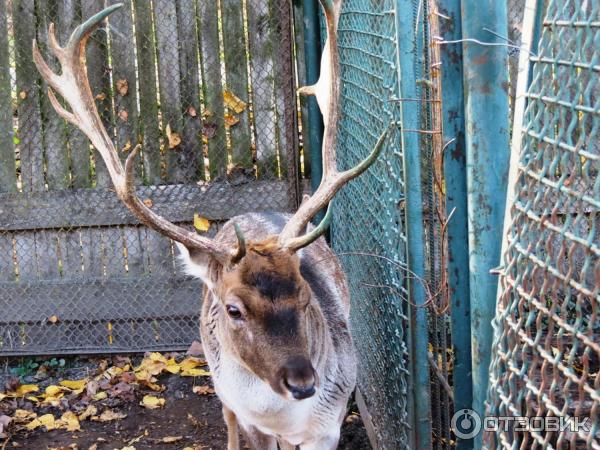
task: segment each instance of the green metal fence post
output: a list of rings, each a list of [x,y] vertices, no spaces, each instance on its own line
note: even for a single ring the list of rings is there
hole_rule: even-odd
[[[492,331],[491,323],[494,316],[498,277],[489,272],[500,264],[500,252],[508,168],[509,149],[507,48],[504,41],[499,36],[507,36],[507,0],[462,0],[462,21],[464,62],[463,66],[464,76],[467,172],[470,287],[473,381],[473,409],[483,416],[491,355]],[[481,448],[481,434],[475,438],[475,448]],[[485,43],[495,43],[501,45],[485,45]]]
[[[402,125],[401,141],[404,158],[406,209],[406,230],[408,246],[408,266],[412,273],[409,282],[409,289],[411,304],[412,372],[413,409],[415,428],[415,448],[426,450],[432,447],[430,369],[428,361],[428,324],[425,289],[421,280],[425,280],[425,269],[422,192],[420,138],[416,132],[420,127],[419,119],[420,103],[411,101],[400,102],[400,118]],[[415,28],[412,2],[404,0],[396,0],[396,30],[398,53],[399,98],[419,98],[416,76],[418,39]]]
[[[442,103],[444,130],[444,142],[447,146],[444,151],[444,169],[446,192],[446,205],[447,213],[451,218],[447,225],[448,248],[448,263],[447,267],[451,306],[452,341],[454,368],[453,373],[454,411],[471,408],[472,402],[471,330],[470,319],[469,284],[469,273],[466,269],[469,263],[466,164],[462,54],[461,45],[441,45],[442,79]],[[445,17],[439,16],[441,37],[447,41],[461,40],[462,36],[460,4],[460,0],[439,0],[438,5],[439,12]],[[473,439],[465,440],[457,438],[457,450],[472,449]]]
[[[304,0],[304,46],[306,65],[306,77],[308,86],[314,84],[319,80],[320,72],[321,40],[320,32],[321,28],[320,21],[318,0]],[[322,175],[322,161],[321,150],[323,131],[323,123],[321,114],[315,97],[311,96],[306,99],[307,103],[309,128],[309,138],[308,147],[310,151],[311,181],[311,190],[314,192],[318,187],[320,183]],[[322,214],[314,220],[317,222],[322,218]]]

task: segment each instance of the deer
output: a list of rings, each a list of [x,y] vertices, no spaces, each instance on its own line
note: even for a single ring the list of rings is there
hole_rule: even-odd
[[[315,95],[322,113],[325,126],[322,146],[323,178],[312,196],[305,195],[296,213],[248,213],[230,219],[212,239],[169,221],[155,212],[137,196],[134,181],[134,165],[139,146],[132,150],[123,164],[113,143],[99,116],[87,76],[86,45],[91,32],[123,4],[115,4],[101,11],[75,28],[65,46],[61,47],[55,35],[53,23],[48,27],[49,47],[62,67],[59,75],[50,68],[33,40],[33,59],[43,79],[47,82],[49,99],[57,113],[87,136],[106,165],[117,196],[141,223],[176,242],[184,269],[203,283],[203,299],[200,317],[200,335],[216,393],[221,401],[227,430],[228,450],[240,450],[240,431],[252,450],[296,450],[331,450],[337,448],[348,401],[356,385],[357,362],[349,326],[350,298],[348,283],[340,262],[323,237],[331,221],[331,201],[342,186],[366,171],[381,154],[384,134],[365,159],[353,168],[339,172],[336,161],[337,125],[339,120],[340,72],[337,30],[342,0],[320,0],[326,18],[327,39],[322,58],[321,75],[316,85],[300,88],[302,94]],[[327,205],[327,212],[318,226],[309,223]],[[57,94],[62,97],[69,109],[58,101]]]

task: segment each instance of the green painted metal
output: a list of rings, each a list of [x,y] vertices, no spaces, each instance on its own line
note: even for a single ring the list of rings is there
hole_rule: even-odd
[[[442,78],[442,102],[444,141],[447,146],[444,151],[444,169],[446,192],[446,204],[447,216],[452,215],[447,227],[448,247],[448,256],[447,271],[451,305],[452,345],[454,366],[453,375],[454,411],[470,408],[472,403],[471,354],[471,339],[469,273],[468,217],[467,212],[467,182],[463,85],[462,48],[459,44],[441,46]],[[439,19],[441,36],[445,41],[456,41],[462,39],[460,0],[440,0],[438,4],[439,12],[445,17]],[[456,449],[467,450],[473,448],[473,439],[464,440],[457,437]]]
[[[411,302],[412,378],[415,447],[421,449],[429,449],[432,445],[430,378],[430,370],[428,358],[428,350],[429,336],[427,312],[425,305],[427,298],[423,284],[418,281],[426,278],[425,268],[422,185],[421,170],[421,147],[419,134],[413,130],[420,130],[420,103],[411,101],[401,101],[400,106],[400,118],[402,126],[401,141],[405,179],[406,228],[408,259],[408,265],[413,275],[408,283]],[[415,26],[415,5],[403,0],[396,0],[396,34],[398,53],[397,67],[399,82],[398,98],[416,99],[420,97],[417,82],[419,70],[419,44],[418,26]]]
[[[321,37],[321,29],[319,13],[319,5],[318,0],[304,0],[304,46],[306,66],[306,78],[308,86],[314,84],[318,81],[320,73]],[[310,172],[311,190],[314,192],[319,186],[322,176],[322,159],[321,152],[323,132],[324,129],[322,117],[315,97],[311,96],[306,99],[308,112],[309,129],[308,132],[308,141],[304,147],[309,149],[311,174]],[[320,215],[314,220],[318,221],[324,216]]]
[[[506,0],[461,0],[463,39],[476,40],[483,42],[495,42],[501,45],[484,45],[471,41],[464,41],[463,46],[464,59],[463,70],[465,105],[468,212],[471,330],[473,383],[473,398],[472,409],[483,416],[493,335],[491,323],[494,316],[497,285],[497,276],[489,272],[499,265],[501,240],[508,169],[509,148],[508,99],[508,54],[505,42],[496,35],[507,36],[507,7]],[[476,449],[481,445],[481,434],[475,440]]]

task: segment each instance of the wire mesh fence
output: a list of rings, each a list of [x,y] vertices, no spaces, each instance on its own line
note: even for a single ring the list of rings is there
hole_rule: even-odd
[[[528,103],[522,127],[522,144],[519,150],[514,189],[515,198],[511,206],[511,218],[503,264],[495,325],[496,330],[488,402],[489,413],[494,416],[557,417],[587,421],[587,426],[558,430],[554,427],[535,427],[520,430],[510,427],[486,435],[488,448],[507,448],[583,449],[600,448],[599,419],[600,322],[598,312],[600,297],[600,138],[600,64],[600,3],[582,0],[552,0],[541,3],[540,36],[537,51],[530,58],[532,66],[532,80],[526,96]]]
[[[401,106],[404,101],[416,106],[415,130],[405,125],[389,133],[383,156],[366,173],[343,189],[334,202],[332,243],[343,264],[349,279],[352,297],[351,324],[356,347],[360,356],[358,386],[365,403],[378,449],[416,448],[413,395],[416,390],[431,390],[434,397],[426,426],[433,430],[433,448],[450,448],[448,416],[451,407],[447,391],[442,385],[448,378],[448,340],[447,316],[437,316],[435,295],[442,283],[440,275],[443,269],[440,253],[441,238],[436,179],[434,146],[439,137],[431,106],[436,95],[431,67],[428,6],[418,1],[411,3],[412,17],[410,26],[416,33],[418,41],[405,44],[413,52],[414,64],[406,68],[417,81],[415,97],[407,98],[400,87],[398,28],[397,3],[391,0],[346,0],[343,5],[339,28],[343,117],[339,126],[338,159],[343,168],[354,165],[368,154],[383,131],[401,119]],[[423,196],[419,200],[424,210],[425,239],[417,244],[425,254],[427,269],[424,278],[417,278],[408,265],[405,155],[403,143],[407,134],[420,137],[410,143],[419,146]],[[431,363],[431,386],[415,387],[413,376],[414,352],[412,330],[416,308],[412,301],[410,283],[426,288],[430,313],[430,343],[426,357]]]
[[[107,5],[103,0],[9,0],[0,2],[0,355],[18,354],[127,351],[186,347],[196,336],[201,288],[198,282],[179,274],[172,242],[139,224],[117,200],[104,165],[83,134],[54,113],[32,59],[31,46],[35,37],[54,70],[60,67],[50,55],[48,25],[54,22],[57,37],[63,45],[76,25]],[[142,146],[136,170],[139,197],[150,207],[170,220],[191,226],[195,213],[210,220],[212,226],[203,232],[214,233],[229,217],[249,211],[294,209],[299,193],[299,158],[292,9],[290,3],[261,0],[198,1],[194,0],[125,0],[123,8],[111,15],[105,26],[94,32],[88,45],[87,64],[91,88],[104,123],[124,159],[138,143]]]

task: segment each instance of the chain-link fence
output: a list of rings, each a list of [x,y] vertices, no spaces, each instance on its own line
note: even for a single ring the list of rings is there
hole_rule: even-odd
[[[398,2],[391,0],[345,0],[338,29],[341,62],[342,118],[339,128],[338,158],[341,169],[354,165],[368,154],[383,131],[392,124],[402,122],[402,127],[392,127],[383,155],[367,172],[344,188],[334,202],[332,243],[344,266],[350,283],[352,299],[351,326],[359,357],[359,388],[374,439],[379,449],[418,448],[432,439],[434,448],[448,448],[450,444],[448,417],[450,405],[448,393],[442,385],[448,377],[448,367],[446,315],[436,315],[441,270],[439,199],[437,195],[434,148],[440,137],[432,106],[438,105],[431,68],[429,37],[429,15],[427,2],[410,2],[409,12],[396,10]],[[413,211],[419,210],[424,220],[415,225],[425,229],[422,239],[414,235],[409,238],[407,212],[407,170],[416,175],[422,186],[418,198],[414,195]],[[414,370],[417,358],[414,343],[416,323],[424,321],[425,337],[430,345],[424,350],[425,386],[419,386]],[[410,242],[424,254],[421,263],[425,270],[418,276],[408,259]],[[432,401],[432,409],[425,411],[425,424],[412,401],[417,390]],[[412,304],[419,288],[426,292],[427,306]],[[407,166],[407,150],[417,155],[417,168]],[[409,64],[398,63],[402,51],[411,55]],[[401,87],[400,71],[405,80],[413,79],[407,89]],[[400,35],[406,38],[412,34],[416,37],[410,42],[399,42]],[[416,316],[430,310],[429,335],[426,315]],[[425,426],[428,436],[415,437]],[[409,23],[400,25],[398,15]]]
[[[600,320],[598,313],[600,298],[600,75],[600,3],[586,0],[550,0],[537,3],[541,9],[537,25],[540,31],[537,47],[530,58],[532,66],[532,80],[526,96],[528,103],[522,125],[522,144],[518,150],[515,185],[508,187],[515,193],[507,239],[495,325],[496,331],[488,402],[489,413],[493,416],[559,418],[579,422],[566,422],[566,429],[537,424],[533,428],[517,430],[513,426],[487,435],[489,448],[508,448],[580,449],[600,448],[599,423]]]
[[[58,40],[64,44],[75,26],[113,1],[95,0],[4,0],[0,2],[0,355],[17,354],[124,351],[186,347],[196,336],[201,288],[199,282],[180,275],[171,241],[140,225],[118,201],[111,187],[106,168],[85,137],[54,113],[32,59],[32,41],[35,37],[52,67],[59,69],[48,48],[48,25],[54,23]],[[139,196],[151,208],[173,222],[191,224],[195,213],[211,221],[210,235],[228,218],[249,211],[294,209],[299,193],[299,158],[292,9],[290,3],[265,0],[125,0],[124,7],[110,16],[105,26],[94,33],[88,45],[87,64],[91,88],[102,119],[123,158],[140,142],[142,147],[136,174]]]

